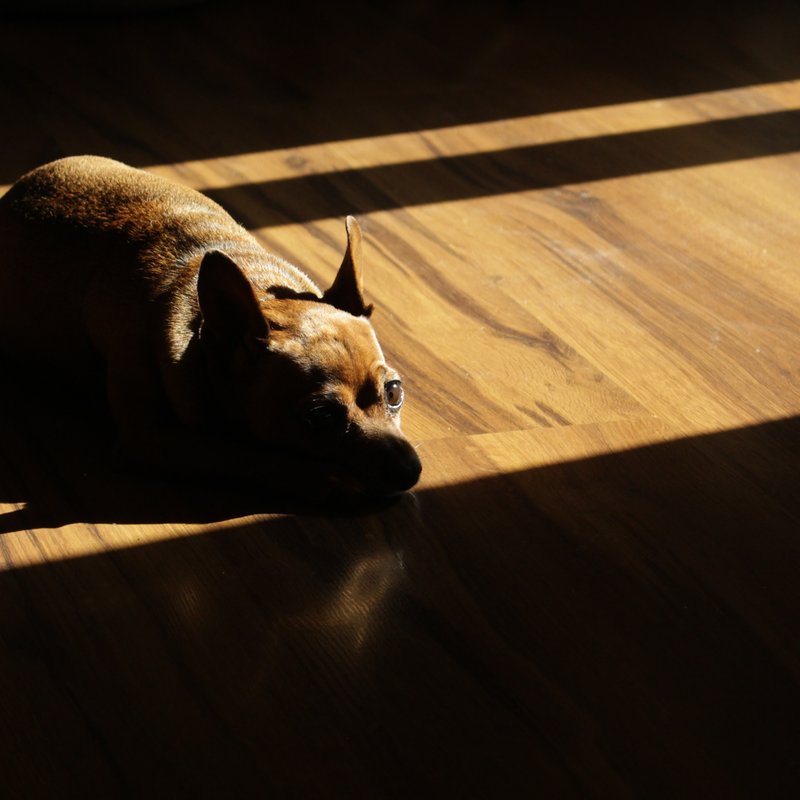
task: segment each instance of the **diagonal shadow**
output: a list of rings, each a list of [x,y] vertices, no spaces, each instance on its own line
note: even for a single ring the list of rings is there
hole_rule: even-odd
[[[800,417],[430,490],[380,511],[337,518],[308,515],[261,519],[223,530],[0,573],[0,752],[4,757],[4,785],[11,796],[144,796],[159,792],[297,797],[413,797],[447,790],[464,797],[521,796],[776,797],[799,788],[797,719],[800,714],[800,499],[795,486],[800,457]],[[37,486],[7,448],[2,497],[28,500],[29,525],[38,524],[56,485],[62,488],[54,522],[177,521],[188,505],[183,487],[162,488],[159,503],[133,505],[122,480],[109,484],[83,431],[84,455],[61,457],[45,426],[31,456],[46,475]],[[13,532],[0,543],[9,554]]]
[[[317,174],[210,190],[205,193],[232,212],[247,227],[257,227],[443,202],[561,186],[795,152],[800,150],[800,111],[791,110],[633,133],[610,135],[496,151]]]

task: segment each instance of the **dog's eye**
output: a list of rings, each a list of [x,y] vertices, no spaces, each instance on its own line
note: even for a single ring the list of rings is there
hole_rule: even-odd
[[[404,391],[400,380],[390,380],[385,385],[385,395],[387,404],[390,411],[395,412],[399,410],[403,403],[404,399]]]
[[[333,402],[320,402],[307,409],[305,413],[305,422],[317,432],[322,433],[334,433],[346,430],[347,426],[347,413],[345,408],[341,404]]]

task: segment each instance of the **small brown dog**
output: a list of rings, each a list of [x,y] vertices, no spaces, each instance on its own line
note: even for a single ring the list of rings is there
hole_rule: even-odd
[[[185,475],[226,475],[274,491],[317,499],[339,491],[387,495],[412,488],[422,471],[417,453],[400,431],[399,414],[404,394],[398,373],[386,365],[362,295],[360,227],[352,216],[347,219],[347,250],[333,285],[323,293],[300,270],[267,252],[217,204],[195,191],[103,157],[69,157],[40,167],[20,178],[0,201],[0,349],[16,357],[44,359],[68,369],[81,381],[85,368],[98,363],[104,368],[111,411],[124,449],[141,461]]]

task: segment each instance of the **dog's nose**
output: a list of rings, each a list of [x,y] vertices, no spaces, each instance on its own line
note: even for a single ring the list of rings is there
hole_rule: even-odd
[[[393,467],[391,477],[396,486],[396,491],[404,491],[412,488],[418,481],[421,474],[422,467],[421,462],[414,448],[409,445],[408,451]]]
[[[370,477],[375,491],[380,494],[390,495],[411,489],[418,482],[422,468],[421,462],[414,448],[407,440],[396,436],[384,442],[384,451],[376,470]]]

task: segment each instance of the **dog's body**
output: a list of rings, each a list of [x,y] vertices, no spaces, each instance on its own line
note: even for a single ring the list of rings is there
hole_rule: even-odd
[[[387,367],[371,326],[361,292],[360,233],[356,220],[348,218],[348,248],[335,282],[324,294],[299,269],[268,253],[219,206],[197,192],[108,159],[86,156],[59,160],[24,175],[0,200],[0,349],[12,355],[56,362],[81,375],[96,362],[104,366],[110,405],[124,447],[140,459],[184,473],[228,474],[272,489],[315,492],[331,484],[361,487],[383,495],[410,488],[420,476],[419,459],[398,428],[402,391],[397,374]]]

